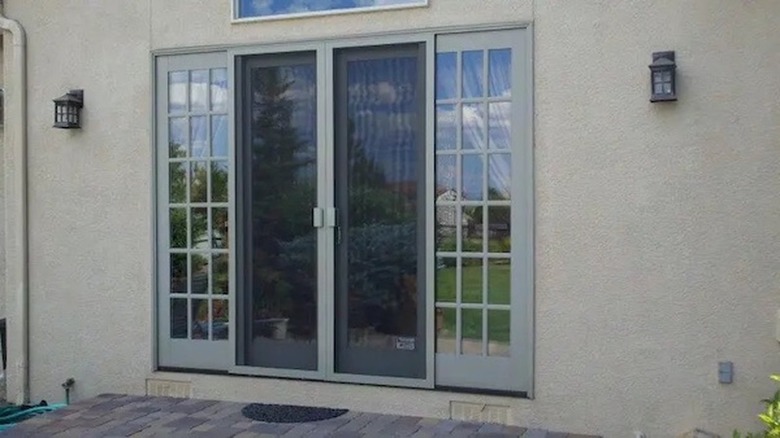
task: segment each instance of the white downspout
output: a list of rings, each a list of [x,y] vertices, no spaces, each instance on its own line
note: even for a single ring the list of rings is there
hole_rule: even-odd
[[[30,399],[29,356],[29,304],[28,285],[29,281],[28,260],[28,248],[29,244],[28,231],[27,172],[27,110],[26,41],[24,29],[17,21],[5,17],[0,10],[0,29],[12,37],[12,56],[11,63],[13,70],[5,88],[6,116],[6,134],[9,127],[15,135],[10,137],[11,141],[6,143],[4,148],[13,148],[12,156],[18,160],[15,164],[6,162],[6,169],[11,165],[18,169],[10,187],[13,191],[10,198],[14,201],[5,205],[13,205],[13,212],[6,211],[6,217],[13,215],[13,229],[7,227],[5,239],[13,239],[13,246],[17,251],[12,256],[17,260],[10,260],[6,256],[6,293],[16,295],[16,309],[12,309],[12,317],[18,319],[14,326],[20,328],[19,356],[12,361],[21,383],[21,402],[28,403]]]

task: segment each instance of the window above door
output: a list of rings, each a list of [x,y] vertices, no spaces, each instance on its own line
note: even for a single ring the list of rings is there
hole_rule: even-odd
[[[231,0],[233,8],[233,19],[238,22],[274,19],[293,18],[337,14],[387,10],[414,7],[426,7],[429,0]]]

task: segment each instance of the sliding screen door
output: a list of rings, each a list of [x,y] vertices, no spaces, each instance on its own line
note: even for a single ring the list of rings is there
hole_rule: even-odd
[[[424,45],[413,44],[375,48],[343,49],[335,52],[335,197],[339,220],[336,238],[335,327],[335,373],[424,379],[426,362],[425,291],[425,77]]]
[[[244,61],[242,72],[242,142],[240,146],[241,214],[240,238],[242,255],[239,274],[242,280],[239,306],[242,347],[239,351],[239,361],[241,365],[263,368],[314,370],[318,368],[317,267],[317,236],[312,224],[312,209],[317,206],[317,100],[316,55],[312,52],[251,57]]]

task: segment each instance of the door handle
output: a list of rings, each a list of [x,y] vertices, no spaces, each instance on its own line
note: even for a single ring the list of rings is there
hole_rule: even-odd
[[[320,228],[324,226],[323,209],[315,207],[312,212],[312,217],[313,227],[316,228]]]
[[[325,226],[329,227],[334,229],[334,238],[337,245],[341,243],[341,232],[340,227],[338,221],[338,210],[332,207],[325,209]]]

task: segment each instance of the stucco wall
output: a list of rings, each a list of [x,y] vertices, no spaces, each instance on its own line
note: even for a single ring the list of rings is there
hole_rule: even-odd
[[[698,426],[728,435],[733,428],[754,426],[760,399],[772,391],[767,375],[780,370],[774,313],[780,305],[777,259],[780,254],[780,37],[780,1],[701,0],[603,1],[431,0],[431,8],[370,14],[230,25],[228,1],[202,0],[107,2],[72,0],[6,0],[6,14],[21,21],[29,35],[31,298],[32,399],[61,399],[60,383],[70,376],[76,377],[76,398],[107,392],[141,393],[153,367],[152,225],[151,50],[193,46],[259,43],[427,27],[533,21],[535,78],[536,290],[536,351],[535,400],[249,378],[175,375],[192,381],[194,396],[336,404],[353,408],[445,417],[450,400],[475,400],[511,405],[513,423],[621,437],[639,429],[652,437],[673,435]],[[651,51],[677,50],[681,100],[673,104],[648,104],[648,68]],[[85,88],[85,127],[79,132],[51,130],[51,99],[76,86]],[[717,384],[717,361],[734,360],[737,377],[733,385]]]
[[[6,299],[5,276],[5,246],[1,243],[5,241],[5,199],[4,168],[4,134],[4,126],[0,128],[0,318],[5,318],[6,314]],[[3,38],[0,36],[0,89],[5,87],[3,62],[4,58],[2,43]]]
[[[151,81],[148,2],[91,2],[71,1],[5,2],[5,14],[19,20],[27,31],[28,53],[29,159],[30,299],[30,356],[33,399],[63,400],[61,383],[71,376],[77,380],[76,398],[114,389],[121,392],[143,392],[143,376],[152,369],[151,218],[151,193],[152,181],[149,114]],[[53,99],[71,88],[85,88],[84,130],[74,131],[52,129]],[[12,346],[8,387],[10,399],[15,400],[19,390],[18,370],[15,361],[18,346]],[[20,337],[17,325],[11,324],[9,338],[18,344]],[[15,294],[9,294],[9,303],[17,304]]]

